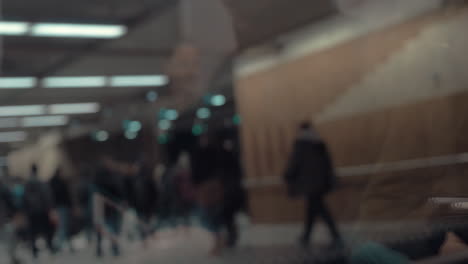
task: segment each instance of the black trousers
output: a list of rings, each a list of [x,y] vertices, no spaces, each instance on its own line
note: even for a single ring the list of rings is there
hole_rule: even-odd
[[[53,245],[53,240],[55,229],[49,218],[48,212],[42,212],[40,213],[33,213],[28,216],[29,220],[29,240],[33,256],[37,259],[38,253],[38,249],[36,243],[38,238],[44,237],[48,248],[53,255],[55,253],[55,249]]]
[[[341,236],[331,214],[326,206],[322,196],[308,196],[307,198],[306,215],[304,231],[304,236],[303,238],[305,243],[309,243],[312,232],[313,227],[318,216],[322,218],[326,224],[335,242],[341,242]]]

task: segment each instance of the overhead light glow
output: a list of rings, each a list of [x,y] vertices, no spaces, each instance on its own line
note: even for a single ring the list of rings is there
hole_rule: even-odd
[[[42,82],[42,86],[45,88],[86,88],[105,87],[106,85],[107,78],[103,76],[83,76],[81,77],[49,77],[45,78]]]
[[[201,124],[196,124],[192,127],[192,131],[193,135],[198,136],[199,136],[204,133],[205,129],[203,125]]]
[[[55,23],[36,23],[31,28],[31,36],[44,37],[83,38],[109,39],[118,38],[126,34],[127,30],[126,26],[118,25],[108,25],[86,24],[77,24]]]
[[[111,77],[110,81],[110,85],[114,87],[144,87],[163,86],[169,84],[169,78],[164,75],[136,75],[134,76],[115,76]]]
[[[21,120],[21,125],[24,127],[45,127],[62,126],[66,125],[70,119],[66,116],[61,115],[59,116],[51,116],[31,117],[26,117]]]
[[[99,112],[101,106],[97,103],[73,103],[71,104],[54,104],[49,106],[49,114],[56,115],[77,114],[90,114]]]
[[[226,101],[226,97],[223,95],[215,95],[213,96],[212,96],[210,101],[213,106],[221,106],[225,105]]]
[[[158,93],[154,91],[149,91],[146,95],[146,97],[147,101],[151,102],[155,102],[158,98]]]
[[[24,116],[37,115],[41,115],[45,114],[46,107],[43,105],[26,105],[24,106],[4,106],[0,107],[0,116],[6,116],[4,117],[11,116]]]
[[[26,22],[3,21],[2,21],[0,23],[0,35],[7,35],[13,36],[24,35],[28,33],[29,28],[30,24]]]
[[[14,142],[18,142],[25,141],[27,137],[27,133],[23,131],[16,131],[12,132],[0,132],[0,142],[5,143]]]
[[[206,108],[201,108],[197,110],[196,114],[199,119],[207,119],[211,117],[211,113],[210,109]]]
[[[18,119],[16,118],[3,118],[1,119],[0,120],[0,128],[13,128],[18,126]]]
[[[37,79],[32,77],[2,77],[4,78],[0,78],[0,89],[27,89],[36,87],[37,83]]]
[[[95,133],[95,139],[100,142],[104,142],[108,140],[109,138],[109,133],[106,131],[102,130]]]
[[[130,131],[126,131],[125,133],[125,137],[129,140],[133,140],[137,138],[138,136],[138,132]]]
[[[178,111],[173,109],[167,109],[165,113],[165,117],[169,120],[174,121],[178,119],[179,115]]]
[[[168,120],[160,120],[158,124],[158,127],[162,130],[169,130],[172,126],[171,122]]]
[[[142,125],[141,122],[137,121],[131,121],[129,124],[128,129],[129,131],[134,132],[138,132],[142,129]]]
[[[37,79],[32,77],[2,77],[4,78],[0,78],[0,89],[23,89],[34,88],[37,84]]]

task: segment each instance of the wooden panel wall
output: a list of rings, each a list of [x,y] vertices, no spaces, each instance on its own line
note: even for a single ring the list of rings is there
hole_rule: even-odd
[[[242,133],[244,161],[248,179],[263,180],[281,177],[289,155],[297,124],[304,119],[311,120],[348,88],[360,82],[365,75],[369,74],[412,39],[416,37],[426,26],[448,16],[444,12],[421,17],[403,24],[397,25],[341,45],[317,54],[313,54],[305,57],[238,80],[237,85],[237,100],[243,120]],[[450,97],[444,97],[371,113],[366,113],[344,119],[319,124],[319,130],[329,144],[337,166],[349,166],[436,156],[466,151],[468,126],[465,117],[468,107],[468,93]],[[376,218],[409,217],[423,216],[423,210],[421,206],[427,197],[439,191],[450,193],[453,181],[464,174],[450,175],[451,180],[446,182],[442,178],[447,175],[440,167],[439,171],[430,173],[426,170],[369,175],[369,181],[351,179],[329,200],[335,212],[343,219],[354,219],[360,216],[363,220]],[[287,199],[284,190],[277,185],[252,186],[250,197],[254,220],[261,222],[282,222],[301,219],[301,204]],[[397,178],[398,185],[386,184]],[[395,206],[394,201],[406,206]]]

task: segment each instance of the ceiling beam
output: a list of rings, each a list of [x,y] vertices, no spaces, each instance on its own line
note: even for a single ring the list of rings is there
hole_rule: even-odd
[[[7,44],[4,48],[9,57],[13,56],[17,53],[38,53],[46,55],[49,53],[79,53],[83,50],[81,45],[50,44],[39,44],[32,42],[28,43],[23,43]],[[146,57],[165,57],[170,55],[171,49],[169,48],[122,48],[100,48],[87,51],[87,55],[108,56],[124,56],[139,57],[137,56]]]
[[[43,70],[37,72],[36,76],[41,77],[52,75],[56,72],[70,65],[82,57],[91,54],[97,50],[102,49],[105,45],[110,43],[115,40],[99,40],[95,41],[91,41],[84,45],[79,49],[74,51],[67,54],[60,60],[48,66]],[[177,3],[179,1],[169,0],[165,0],[163,1],[159,1],[151,7],[149,7],[139,14],[124,21],[123,20],[123,24],[127,26],[129,33],[148,21],[163,14],[166,10]]]

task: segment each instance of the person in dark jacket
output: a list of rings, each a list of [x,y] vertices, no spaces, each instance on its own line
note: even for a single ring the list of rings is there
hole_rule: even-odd
[[[13,195],[8,187],[9,186],[0,180],[0,228],[3,229],[5,237],[5,241],[7,245],[7,249],[10,261],[10,263],[15,264],[21,263],[17,255],[17,248],[19,240],[19,232],[21,228],[22,216],[20,212],[20,208],[16,207],[13,199]]]
[[[289,194],[294,197],[305,197],[307,201],[306,215],[304,233],[301,238],[301,242],[305,247],[309,244],[313,226],[318,215],[321,216],[327,225],[336,244],[342,244],[341,237],[334,221],[325,203],[324,198],[333,188],[336,181],[332,162],[326,146],[324,142],[309,122],[304,122],[301,126],[293,150],[285,177],[288,186]]]
[[[61,172],[60,168],[58,168],[49,183],[55,203],[54,204],[59,217],[58,228],[56,236],[56,248],[59,249],[66,243],[70,249],[70,250],[74,251],[70,242],[70,229],[72,206],[72,195],[67,181],[64,176]]]
[[[105,201],[103,216],[104,218],[102,223],[98,223],[96,256],[100,257],[103,255],[102,246],[102,238],[103,232],[109,229],[111,234],[114,238],[119,236],[121,232],[122,222],[122,213],[115,205],[121,206],[126,200],[126,194],[123,175],[119,173],[116,162],[107,156],[102,158],[101,162],[102,162],[100,169],[98,169],[95,176],[93,185],[96,193],[113,203],[112,205]],[[120,248],[117,240],[113,239],[111,247],[113,255],[116,256],[120,255]]]
[[[52,194],[48,185],[40,180],[38,176],[38,169],[36,165],[31,166],[31,173],[29,181],[26,184],[22,204],[27,215],[29,226],[29,238],[32,251],[34,257],[37,258],[39,252],[36,243],[37,239],[42,236],[45,238],[48,248],[53,255],[56,251],[53,242],[53,238],[55,230],[54,224],[57,220],[57,218],[53,208],[54,203]]]
[[[152,171],[151,167],[145,166],[142,162],[138,162],[132,166],[132,173],[136,174],[132,178],[131,182],[129,182],[128,199],[130,206],[134,208],[140,221],[139,225],[139,229],[142,239],[146,240],[151,231],[150,224],[152,219],[155,215],[158,202],[158,187],[156,182],[152,176]]]

